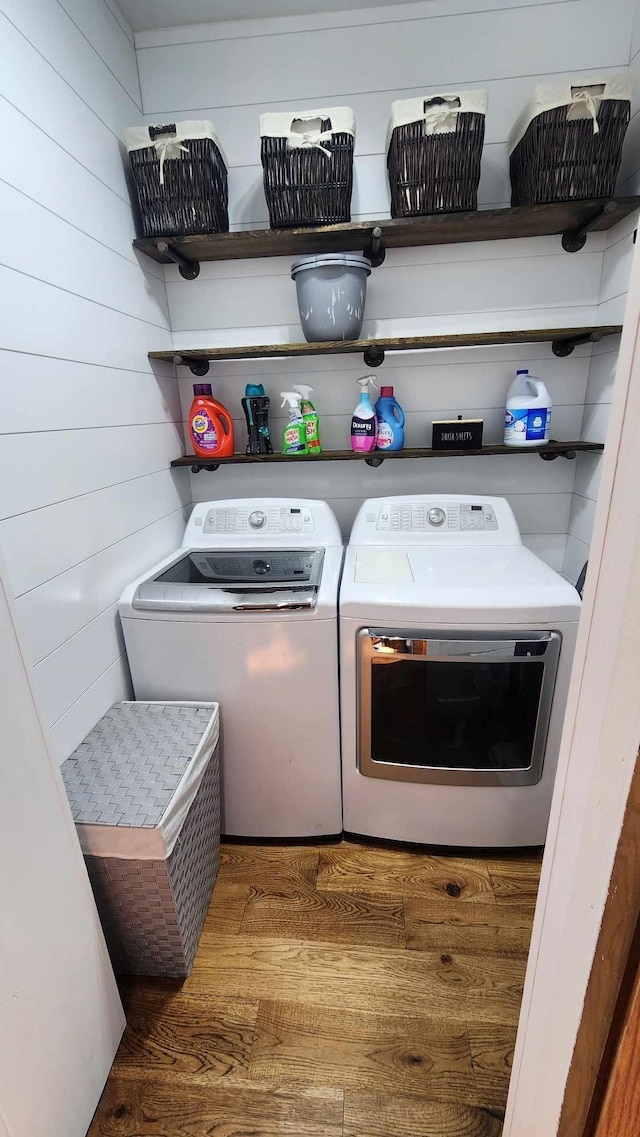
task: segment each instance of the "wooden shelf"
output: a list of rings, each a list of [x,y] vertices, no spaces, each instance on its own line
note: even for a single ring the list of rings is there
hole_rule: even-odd
[[[578,344],[597,341],[606,336],[620,333],[623,325],[606,325],[581,327],[469,333],[455,335],[334,341],[312,343],[302,342],[285,344],[245,345],[233,347],[185,349],[149,352],[149,358],[188,365],[196,376],[207,374],[209,362],[228,360],[297,357],[336,354],[362,353],[367,366],[377,366],[382,362],[386,351],[411,351],[544,342],[551,342],[554,355],[568,356]]]
[[[204,261],[210,261],[360,250],[370,250],[374,229],[381,229],[381,249],[413,246],[458,243],[563,234],[570,243],[585,226],[594,232],[606,231],[640,206],[640,195],[613,199],[616,207],[606,211],[611,199],[600,199],[433,215],[408,219],[381,219],[377,221],[357,222],[313,228],[277,230],[265,229],[181,237],[145,238],[135,240],[134,245],[162,264],[176,259],[172,252],[194,266]],[[163,252],[158,246],[160,240],[169,248]]]
[[[524,456],[538,453],[542,459],[549,461],[561,456],[571,459],[580,451],[598,452],[604,449],[603,444],[580,441],[551,441],[543,447],[534,449],[508,447],[502,444],[487,445],[475,450],[434,450],[430,448],[408,448],[394,452],[375,451],[368,454],[355,453],[351,450],[325,450],[319,455],[284,455],[280,453],[269,455],[256,455],[236,454],[232,457],[218,459],[197,457],[192,454],[171,461],[171,467],[191,467],[194,473],[200,470],[216,470],[220,466],[240,464],[264,464],[290,462],[365,461],[368,465],[378,466],[387,460],[458,457],[470,457],[504,455],[509,456]]]

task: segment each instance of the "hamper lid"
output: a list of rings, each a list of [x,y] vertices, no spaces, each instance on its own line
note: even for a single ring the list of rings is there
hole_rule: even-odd
[[[585,78],[571,78],[537,86],[534,91],[527,105],[515,123],[509,138],[509,156],[524,136],[529,126],[539,114],[561,107],[567,107],[567,120],[591,117],[594,122],[594,133],[599,132],[596,118],[600,104],[604,99],[630,101],[635,83],[634,78],[627,74],[619,74],[607,77],[595,77],[591,74]]]
[[[457,126],[457,117],[459,113],[473,113],[486,114],[488,102],[488,94],[485,90],[475,89],[466,91],[450,91],[393,101],[391,108],[391,117],[387,133],[385,150],[388,151],[394,129],[417,122],[424,122],[426,134],[453,132]]]
[[[203,776],[219,737],[219,709],[217,703],[187,703],[122,702],[114,704],[60,768],[83,852],[101,856],[120,856],[144,859],[164,859],[171,851]]]
[[[357,268],[366,271],[368,276],[371,271],[371,261],[363,255],[352,253],[331,253],[327,254],[313,254],[303,256],[294,260],[291,266],[291,275],[294,280],[299,271],[329,267]]]

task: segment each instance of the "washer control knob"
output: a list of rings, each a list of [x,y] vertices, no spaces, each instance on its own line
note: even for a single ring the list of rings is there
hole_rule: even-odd
[[[252,512],[249,517],[249,522],[250,526],[256,529],[264,527],[267,519],[266,514],[262,511],[258,510]]]
[[[253,571],[258,575],[265,575],[271,571],[271,564],[263,560],[255,560],[252,565]]]
[[[444,510],[438,507],[434,507],[430,509],[429,508],[427,516],[429,524],[437,527],[442,525],[446,518],[446,514]]]

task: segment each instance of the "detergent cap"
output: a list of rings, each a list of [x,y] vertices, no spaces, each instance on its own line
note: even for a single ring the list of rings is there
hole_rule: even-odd
[[[529,374],[529,370],[527,369],[518,369],[516,373],[518,375],[527,375]]]
[[[383,398],[394,398],[394,390],[393,386],[382,386],[380,389],[380,396]]]
[[[258,384],[248,383],[245,388],[245,397],[263,396],[265,395],[264,384]]]
[[[212,397],[212,387],[210,383],[199,383],[193,385],[194,396],[207,396]]]

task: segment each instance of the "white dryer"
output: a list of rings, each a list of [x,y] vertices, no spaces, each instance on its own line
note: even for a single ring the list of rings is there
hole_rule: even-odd
[[[344,830],[351,833],[426,844],[474,848],[537,846],[545,839],[581,601],[574,588],[524,546],[513,514],[505,499],[454,495],[421,496],[366,500],[357,515],[347,550],[340,593],[341,695]]]
[[[136,699],[213,701],[220,703],[222,730],[223,832],[233,836],[286,839],[338,834],[342,829],[340,763],[337,622],[337,596],[343,553],[342,537],[334,515],[325,502],[308,500],[248,499],[196,504],[187,525],[182,547],[125,590],[120,602],[120,613]]]

